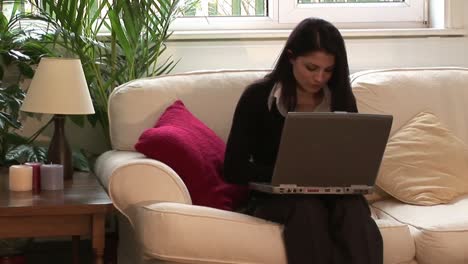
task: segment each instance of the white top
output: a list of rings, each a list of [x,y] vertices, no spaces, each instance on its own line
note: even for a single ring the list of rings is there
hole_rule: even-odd
[[[278,110],[282,116],[286,117],[286,116],[288,112],[287,108],[281,100],[280,101],[282,85],[280,83],[276,83],[271,91],[271,92],[268,99],[268,109],[271,110],[272,105],[274,101],[276,101],[276,105]],[[316,107],[313,112],[330,112],[331,110],[330,105],[331,107],[331,93],[327,85],[323,88],[324,94],[324,96],[322,102],[318,105]]]

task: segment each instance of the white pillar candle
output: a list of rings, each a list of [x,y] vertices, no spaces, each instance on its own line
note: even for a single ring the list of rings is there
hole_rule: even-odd
[[[32,189],[33,169],[31,166],[23,165],[12,165],[9,169],[9,189],[12,191],[31,191]]]
[[[41,189],[44,190],[62,190],[63,188],[63,180],[64,174],[63,165],[57,164],[45,164],[41,165]]]

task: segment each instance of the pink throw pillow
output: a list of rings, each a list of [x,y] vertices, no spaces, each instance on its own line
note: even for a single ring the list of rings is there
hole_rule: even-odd
[[[193,204],[228,210],[232,210],[239,206],[246,201],[248,191],[246,187],[227,183],[221,178],[225,151],[225,144],[216,134],[189,111],[179,99],[165,110],[155,126],[143,132],[135,146],[136,150],[151,158],[161,161],[171,167],[182,179],[186,185],[191,196]]]

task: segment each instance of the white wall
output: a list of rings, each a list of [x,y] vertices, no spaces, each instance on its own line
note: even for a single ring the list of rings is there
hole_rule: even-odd
[[[391,38],[369,39],[345,39],[346,43],[350,66],[352,72],[367,69],[395,67],[440,66],[468,66],[468,37],[424,37],[422,38]],[[180,42],[169,42],[167,54],[172,54],[174,58],[180,60],[173,72],[177,73],[196,70],[254,68],[271,68],[283,46],[285,40],[250,40],[244,41],[238,40],[236,41],[202,41]]]
[[[427,37],[405,38],[345,38],[351,72],[368,69],[400,67],[449,66],[468,66],[468,37]],[[275,40],[238,40],[216,41],[175,41],[169,42],[166,54],[170,54],[176,59],[181,59],[173,72],[177,73],[196,70],[254,68],[271,68],[284,44],[285,38]],[[457,13],[457,17],[464,17],[465,30],[468,30],[468,4],[464,1],[457,1],[451,0],[451,14]],[[462,23],[447,21],[455,26]],[[437,4],[443,0],[434,0]]]

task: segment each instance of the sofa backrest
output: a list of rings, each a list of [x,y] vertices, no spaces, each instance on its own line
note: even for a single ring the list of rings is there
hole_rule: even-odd
[[[224,140],[226,141],[231,125],[233,113],[238,100],[247,85],[267,74],[269,70],[223,70],[219,71],[209,71],[170,75],[135,80],[117,87],[110,96],[109,103],[110,136],[113,149],[122,150],[134,150],[134,145],[143,131],[148,128],[153,127],[165,109],[176,100],[180,99],[192,113],[202,121]]]
[[[240,95],[247,85],[267,74],[269,70],[222,70],[220,71],[208,71],[171,75],[135,80],[117,87],[111,95],[109,101],[110,132],[113,149],[124,150],[134,150],[134,145],[142,132],[155,124],[164,110],[177,99],[181,99],[190,111],[218,134],[222,139],[226,141],[231,125],[233,112]],[[468,69],[464,68],[442,67],[444,68],[419,68],[393,69],[357,72],[351,75],[352,86],[357,99],[359,111],[363,113],[385,113],[394,115],[392,134],[400,128],[415,115],[422,111],[428,111],[437,115],[444,125],[466,143],[468,143],[468,107],[464,104],[468,104]]]
[[[351,76],[353,91],[357,99],[359,111],[363,113],[382,113],[393,114],[394,118],[391,135],[420,112],[425,111],[434,113],[447,128],[452,131],[455,135],[468,144],[468,68],[442,67],[444,68],[419,68],[393,69],[358,72]]]

